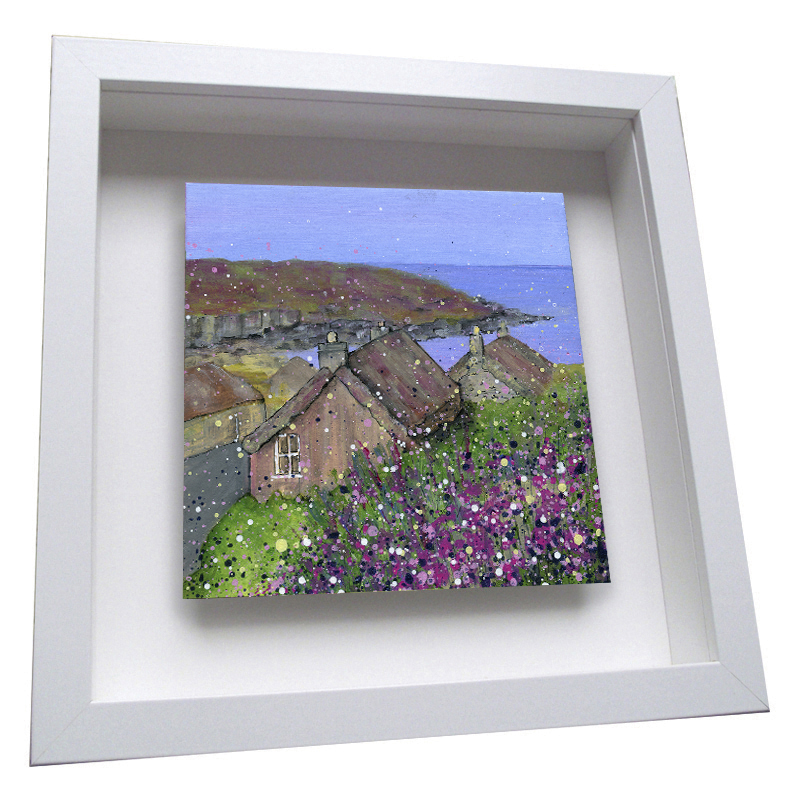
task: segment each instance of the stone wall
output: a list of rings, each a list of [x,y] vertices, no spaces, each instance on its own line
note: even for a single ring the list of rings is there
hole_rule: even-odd
[[[217,316],[205,315],[185,315],[185,347],[201,347],[219,343],[226,339],[238,339],[264,335],[268,331],[276,329],[291,329],[302,321],[300,311],[293,309],[266,309],[236,314],[226,314]]]

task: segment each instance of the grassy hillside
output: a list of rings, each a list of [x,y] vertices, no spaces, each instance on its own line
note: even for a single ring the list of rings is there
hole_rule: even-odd
[[[467,295],[437,281],[416,276],[397,270],[366,265],[294,260],[277,262],[265,261],[228,261],[224,259],[186,260],[186,313],[216,315],[274,308],[297,309],[304,315],[324,313],[328,318],[382,320],[408,324],[423,324],[439,318],[448,320],[473,319],[489,315],[488,309]]]

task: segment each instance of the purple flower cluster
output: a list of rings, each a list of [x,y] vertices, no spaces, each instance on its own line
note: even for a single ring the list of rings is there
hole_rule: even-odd
[[[285,555],[265,589],[267,593],[309,593],[530,585],[608,581],[608,569],[588,414],[579,416],[580,432],[567,434],[560,428],[549,431],[529,423],[524,437],[512,438],[511,426],[505,426],[506,435],[495,438],[493,427],[453,430],[430,446],[406,452],[357,453],[351,471],[344,483],[334,492],[318,492],[308,500],[310,529],[298,547]]]

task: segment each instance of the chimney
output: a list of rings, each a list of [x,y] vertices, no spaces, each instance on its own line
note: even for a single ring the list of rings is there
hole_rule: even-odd
[[[381,321],[377,327],[370,327],[370,341],[374,340],[385,334],[388,330],[385,325],[385,321]]]
[[[318,345],[318,359],[320,369],[324,367],[328,368],[331,372],[335,372],[338,368],[347,364],[348,354],[348,346],[346,342],[339,342],[337,332],[331,331],[327,335],[327,342]]]
[[[506,320],[502,321],[497,333],[497,337],[505,337],[509,336],[508,328],[505,321]]]
[[[471,360],[480,363],[483,361],[484,355],[484,342],[479,327],[475,326],[471,335],[470,333],[469,341]]]

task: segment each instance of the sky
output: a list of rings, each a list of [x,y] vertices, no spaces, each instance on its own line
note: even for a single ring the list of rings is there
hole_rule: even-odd
[[[186,183],[186,253],[188,258],[221,257],[231,260],[288,259],[319,260],[393,266],[417,264],[571,266],[563,194],[537,193],[335,187],[279,186]]]

